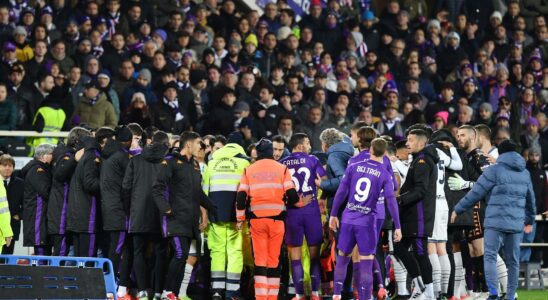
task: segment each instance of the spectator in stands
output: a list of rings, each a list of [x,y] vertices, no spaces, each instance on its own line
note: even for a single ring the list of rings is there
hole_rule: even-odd
[[[155,104],[151,105],[152,119],[152,124],[160,130],[177,134],[189,129],[191,125],[189,118],[184,110],[177,96],[178,84],[172,81],[165,85],[163,92],[163,99]]]
[[[150,126],[152,122],[150,110],[146,102],[146,99],[143,93],[138,92],[133,95],[132,100],[129,106],[126,111],[122,114],[121,119],[121,124],[126,125],[132,123],[138,123],[141,127],[146,128]]]
[[[16,51],[16,47],[12,42],[8,41],[7,41],[3,43],[2,54],[2,59],[0,63],[0,80],[5,81],[9,72],[9,71],[13,65],[17,62]]]
[[[7,87],[5,84],[0,83],[0,130],[15,130],[17,125],[18,113],[16,105],[13,101],[9,101],[7,98],[8,94]]]
[[[120,104],[118,96],[112,85],[111,76],[110,72],[106,69],[102,69],[97,75],[97,81],[101,91],[107,96],[107,100],[111,103],[114,109],[117,122],[120,118]]]
[[[404,138],[405,128],[401,125],[401,120],[398,115],[398,105],[394,103],[387,106],[382,120],[378,123],[376,128],[380,135],[387,135],[391,137],[395,140],[398,141]]]
[[[29,92],[29,97],[31,110],[31,114],[34,116],[35,113],[45,98],[51,91],[54,86],[54,80],[53,76],[43,72],[39,77],[37,82],[34,83],[34,85]]]
[[[91,81],[85,85],[84,93],[75,109],[71,119],[73,125],[85,124],[94,129],[106,126],[107,127],[113,128],[117,125],[117,120],[113,106],[107,99],[105,93],[101,92],[99,84],[95,81]]]
[[[204,132],[209,133],[219,133],[225,136],[229,134],[234,131],[234,125],[236,120],[235,113],[235,105],[237,98],[234,90],[227,89],[221,99],[221,104],[217,106],[207,115],[205,124],[204,125]],[[237,109],[241,109],[241,105],[240,107]]]
[[[75,64],[73,60],[67,55],[67,44],[63,39],[59,39],[51,43],[51,56],[54,62],[58,63],[63,73],[68,74],[71,67]]]
[[[467,105],[460,105],[459,108],[457,121],[457,125],[460,126],[465,125],[469,125],[472,123],[473,119],[474,112],[473,108]]]
[[[349,120],[347,116],[347,109],[344,103],[339,102],[334,105],[333,110],[329,116],[327,120],[328,127],[335,128],[344,134],[349,135],[352,125]]]
[[[120,97],[124,97],[124,92],[128,87],[132,86],[135,80],[134,74],[135,72],[135,68],[131,60],[125,59],[120,62],[120,67],[116,72],[112,79],[113,81],[113,86],[115,90]]]
[[[328,124],[326,124],[322,115],[322,109],[318,106],[311,106],[308,110],[308,115],[305,122],[296,130],[296,133],[303,132],[301,133],[306,133],[310,140],[312,149],[311,151],[313,152],[322,150],[320,135],[324,130],[328,128]]]
[[[146,68],[140,70],[138,74],[137,79],[134,81],[133,85],[129,86],[124,90],[121,103],[121,108],[122,110],[126,109],[131,102],[132,97],[135,92],[140,92],[144,94],[148,105],[151,106],[157,103],[157,98],[152,88],[151,81],[152,83],[152,76],[150,71]]]

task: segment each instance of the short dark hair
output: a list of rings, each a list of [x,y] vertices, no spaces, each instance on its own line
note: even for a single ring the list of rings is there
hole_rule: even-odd
[[[385,139],[379,138],[375,138],[371,143],[371,152],[374,156],[381,157],[383,156],[386,151],[388,144]]]
[[[143,130],[141,126],[137,123],[130,123],[127,125],[128,129],[132,132],[132,135],[137,136],[142,136],[144,131]]]
[[[226,145],[227,143],[227,138],[225,136],[221,135],[216,135],[215,138],[215,142],[219,142],[223,145]]]
[[[417,129],[421,130],[425,132],[428,139],[429,139],[433,132],[433,130],[427,125],[423,123],[416,123],[407,128],[407,129],[405,133],[405,136],[409,135],[413,130]]]
[[[295,133],[291,138],[289,142],[289,146],[292,150],[293,149],[304,142],[308,137],[308,135],[304,133]]]
[[[165,145],[169,147],[170,141],[168,134],[162,131],[156,131],[152,136],[152,144],[160,144]]]
[[[115,135],[115,131],[112,128],[108,127],[99,127],[95,132],[95,138],[98,143],[100,143],[105,139],[110,139]]]
[[[360,129],[362,127],[368,126],[369,125],[365,122],[363,121],[360,121],[356,122],[356,123],[352,125],[351,130],[352,131],[356,131]]]
[[[368,126],[363,126],[365,127],[362,127],[358,130],[357,135],[358,136],[360,149],[365,149],[370,147],[373,140],[377,138],[377,132],[372,127]]]
[[[483,124],[479,124],[475,126],[474,127],[475,131],[480,135],[483,136],[488,139],[491,140],[492,134],[492,132],[488,125]]]
[[[82,127],[75,127],[70,130],[70,131],[67,137],[66,145],[70,148],[76,149],[82,138],[83,137],[92,135],[91,131]]]
[[[281,135],[277,135],[272,138],[272,142],[283,143],[285,146],[286,142],[282,136]]]
[[[192,141],[196,140],[196,139],[200,138],[200,135],[197,133],[193,131],[184,131],[180,136],[179,142],[180,147],[185,147],[186,143]]]
[[[425,130],[421,129],[413,129],[407,134],[409,135],[413,135],[424,138],[424,139],[428,140],[429,137],[427,132]]]
[[[407,140],[406,139],[402,139],[404,140],[397,141],[395,144],[396,149],[399,149],[406,148],[406,144]]]

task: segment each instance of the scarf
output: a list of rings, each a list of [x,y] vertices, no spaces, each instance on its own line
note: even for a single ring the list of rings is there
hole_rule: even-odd
[[[180,110],[178,100],[177,98],[172,101],[170,101],[165,97],[164,96],[163,101],[164,103],[170,107],[172,111],[172,115],[174,116],[176,122],[177,122],[184,119],[184,117]]]
[[[89,104],[93,106],[99,101],[100,93],[96,96],[96,97],[88,99],[87,99]]]

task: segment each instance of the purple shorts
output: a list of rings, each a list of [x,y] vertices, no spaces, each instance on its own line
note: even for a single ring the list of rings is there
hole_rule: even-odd
[[[372,228],[369,226],[363,226],[344,223],[341,223],[339,230],[338,237],[338,244],[337,246],[340,251],[346,255],[351,253],[355,245],[357,245],[359,254],[363,256],[371,255],[376,253],[376,246],[378,239],[377,231],[376,228]]]
[[[303,214],[293,211],[288,211],[286,222],[286,245],[294,247],[300,247],[303,243],[303,236],[306,237],[307,244],[310,246],[315,246],[320,245],[323,241],[323,231],[321,217],[320,213],[308,214]]]

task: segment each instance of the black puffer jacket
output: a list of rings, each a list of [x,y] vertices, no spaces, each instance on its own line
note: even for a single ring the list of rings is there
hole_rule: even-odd
[[[171,158],[163,160],[155,183],[152,190],[152,197],[162,215],[162,232],[165,237],[172,236],[182,236],[199,239],[199,232],[198,228],[200,215],[200,205],[207,209],[212,207],[209,200],[201,188],[201,174],[198,162],[192,158],[188,158],[177,153]]]
[[[23,220],[24,246],[27,247],[47,245],[46,210],[51,184],[51,171],[48,164],[36,160],[32,160],[22,169],[22,175],[25,179],[25,183],[23,205]]]
[[[433,147],[427,147],[418,153],[413,155],[413,160],[408,171],[405,182],[400,191],[400,195],[398,199],[402,232],[403,237],[421,237],[425,238],[432,235],[436,205],[436,193],[432,192],[436,190],[437,170],[436,164],[440,160],[435,150]]]
[[[162,162],[168,150],[167,146],[160,144],[151,144],[143,149],[142,153],[132,158],[127,166],[122,185],[122,190],[125,206],[129,208],[129,233],[149,233],[160,234],[161,232],[159,215],[158,210],[152,199],[152,188],[155,181]]]
[[[74,150],[63,144],[59,143],[53,153],[52,184],[48,205],[47,220],[47,224],[48,234],[65,234],[67,219],[67,213],[70,181],[76,167],[77,163],[74,157]]]
[[[104,231],[123,231],[127,230],[128,214],[128,210],[123,206],[122,191],[122,184],[125,172],[130,159],[130,155],[124,145],[115,140],[109,140],[106,145],[102,153],[103,160],[100,173],[101,206],[102,216],[102,223]]]
[[[68,211],[69,218],[68,219],[67,230],[78,233],[96,233],[98,220],[97,215],[100,210],[100,176],[101,160],[98,143],[92,137],[87,137],[82,139],[84,145],[85,151],[82,157],[76,167],[70,183]]]

